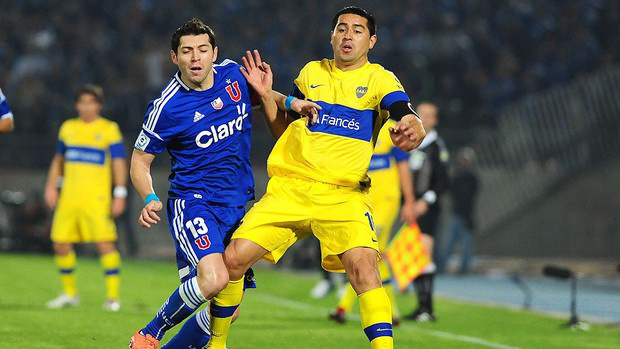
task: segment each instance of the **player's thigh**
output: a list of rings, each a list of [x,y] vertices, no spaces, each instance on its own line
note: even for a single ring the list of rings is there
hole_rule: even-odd
[[[242,238],[232,240],[225,250],[224,257],[224,262],[229,272],[231,280],[237,280],[242,277],[251,266],[264,256],[270,252],[258,244],[252,241]]]
[[[117,239],[117,233],[114,221],[110,214],[109,207],[107,206],[96,206],[85,208],[83,208],[79,217],[79,226],[80,234],[84,242],[93,242],[97,243],[104,242],[115,242]]]
[[[378,252],[379,250],[370,200],[367,194],[348,188],[332,189],[330,193],[322,193],[321,205],[316,205],[313,211],[314,215],[311,228],[314,234],[319,240],[321,244],[322,266],[327,270],[341,272],[345,269],[339,257],[345,251],[358,247],[367,247]]]
[[[233,235],[231,243],[237,240],[248,240],[268,251],[262,257],[268,261],[275,263],[279,260],[288,248],[298,240],[309,235],[310,219],[308,196],[307,194],[311,185],[308,181],[288,178],[281,178],[276,176],[270,179],[266,193],[250,210],[244,217],[241,225]],[[254,249],[251,251],[256,252],[261,251]]]
[[[51,240],[56,243],[75,243],[82,242],[79,233],[79,227],[78,222],[80,213],[78,208],[70,207],[60,205],[55,209],[51,230]]]
[[[216,215],[209,207],[208,203],[201,200],[168,199],[167,209],[170,231],[177,249],[177,258],[183,261],[191,268],[196,268],[202,258],[211,254],[222,254],[224,251],[224,240],[226,233],[226,228],[222,226]]]

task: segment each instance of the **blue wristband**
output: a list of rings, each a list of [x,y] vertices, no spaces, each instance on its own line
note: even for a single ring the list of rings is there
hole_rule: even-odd
[[[285,108],[290,111],[292,108],[291,104],[293,100],[296,97],[292,96],[288,96],[285,101]]]
[[[148,203],[154,200],[161,201],[161,200],[156,194],[152,193],[151,193],[146,196],[144,205],[146,206]]]

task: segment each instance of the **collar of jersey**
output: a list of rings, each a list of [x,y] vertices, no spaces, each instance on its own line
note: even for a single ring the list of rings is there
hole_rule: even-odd
[[[420,145],[420,146],[416,149],[421,150],[425,148],[430,145],[437,140],[438,135],[437,130],[433,129],[428,132]]]
[[[346,77],[364,70],[371,66],[371,63],[368,61],[362,66],[353,70],[348,71],[344,71],[340,69],[335,66],[335,59],[330,59],[329,62],[332,74],[337,77]]]

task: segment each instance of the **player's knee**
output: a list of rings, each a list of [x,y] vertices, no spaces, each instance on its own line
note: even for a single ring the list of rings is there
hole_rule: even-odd
[[[356,290],[368,290],[382,286],[381,285],[381,281],[376,267],[376,263],[372,263],[372,261],[360,260],[359,262],[352,266],[348,276],[351,283]]]
[[[198,285],[203,296],[207,299],[211,299],[218,293],[228,285],[229,279],[228,274],[226,270],[215,270],[205,275],[200,273],[197,275]]]
[[[249,267],[244,259],[237,254],[236,253],[227,251],[224,255],[224,261],[228,270],[229,276],[231,280],[237,280],[243,277],[246,271]]]

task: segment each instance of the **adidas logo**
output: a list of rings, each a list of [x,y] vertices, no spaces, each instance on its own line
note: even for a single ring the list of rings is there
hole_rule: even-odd
[[[193,121],[196,122],[200,120],[205,117],[205,115],[197,111],[196,111],[194,115]]]

